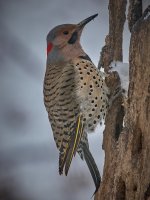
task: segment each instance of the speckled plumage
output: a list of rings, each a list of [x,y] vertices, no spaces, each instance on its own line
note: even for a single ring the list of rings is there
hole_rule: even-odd
[[[105,118],[107,109],[108,107],[108,89],[105,83],[105,79],[103,75],[94,65],[91,61],[87,60],[80,59],[76,59],[74,62],[75,67],[76,71],[76,86],[77,99],[78,97],[81,112],[83,115],[83,119],[85,126],[85,130],[88,132],[92,131],[96,128],[97,124],[101,122],[101,120]]]
[[[79,39],[75,38],[77,36],[72,36],[76,29],[78,28],[74,25],[70,25],[71,29],[75,30],[71,32],[70,38],[65,39],[70,42],[64,48],[54,52],[49,54],[50,56],[47,60],[47,65],[44,82],[44,100],[46,109],[48,113],[49,120],[52,128],[55,141],[60,153],[59,158],[59,173],[62,174],[64,167],[66,175],[67,175],[71,162],[73,156],[78,152],[83,160],[84,157],[90,170],[94,181],[96,186],[96,190],[98,189],[100,182],[100,176],[97,167],[93,158],[89,150],[88,140],[87,137],[87,133],[93,131],[97,125],[101,120],[105,118],[108,106],[108,89],[105,83],[105,79],[102,73],[97,69],[89,58],[82,49],[79,42],[80,34],[78,34]],[[70,26],[66,25],[61,25],[60,30],[57,26],[57,31],[64,33],[65,27],[68,31]],[[54,34],[56,29],[53,29],[52,33],[53,39],[55,38]],[[68,48],[72,48],[72,52],[68,51]],[[65,40],[64,38],[62,43],[64,44]],[[56,53],[56,59],[53,57]]]

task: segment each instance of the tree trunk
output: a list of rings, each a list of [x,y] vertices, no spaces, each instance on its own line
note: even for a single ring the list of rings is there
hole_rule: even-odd
[[[150,6],[138,21],[132,21],[131,31],[131,37],[129,53],[129,64],[130,68],[129,73],[129,82],[130,80],[128,98],[125,109],[125,116],[121,105],[123,99],[119,96],[113,103],[107,115],[105,125],[106,123],[104,134],[103,147],[105,151],[105,161],[101,187],[95,196],[95,200],[150,200],[150,13]],[[114,23],[113,17],[116,19],[120,11],[120,18],[122,18],[123,13],[123,19],[115,20],[117,24],[113,26],[121,26],[123,28],[124,20],[125,6],[121,8],[119,4],[124,2],[126,5],[125,1],[114,0],[113,3],[116,7],[109,7],[110,20],[112,18]],[[100,62],[105,68],[107,72],[110,61],[115,60],[115,54],[110,53],[109,49],[111,45],[110,46],[110,40],[106,42],[106,48],[103,47]],[[111,90],[114,90],[113,86],[120,83],[113,78],[109,78],[108,83],[112,86]],[[118,34],[122,35],[123,29],[121,29]],[[123,116],[124,118],[124,128],[123,125]],[[116,33],[113,37],[118,36]],[[121,53],[117,55],[122,55],[122,51]],[[111,14],[114,13],[115,17]],[[110,0],[110,5],[112,1]]]
[[[103,148],[105,152],[105,160],[102,181],[101,186],[99,190],[95,196],[95,200],[112,199],[113,189],[112,184],[113,186],[116,161],[115,156],[116,158],[116,143],[118,139],[119,135],[122,130],[122,125],[124,114],[124,110],[122,106],[122,96],[118,96],[113,103],[109,111],[109,113],[106,117],[105,123],[105,127],[103,143]],[[98,68],[103,67],[106,73],[110,69],[109,67],[110,63],[114,60],[122,61],[122,47],[123,29],[125,20],[126,0],[109,0],[109,33],[106,37],[105,41],[105,45],[102,49],[101,56]],[[112,96],[115,90],[120,87],[120,81],[119,77],[117,73],[113,72],[106,80],[107,84],[110,89],[111,95]]]

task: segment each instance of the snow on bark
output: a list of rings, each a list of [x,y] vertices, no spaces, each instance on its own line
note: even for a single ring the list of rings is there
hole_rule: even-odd
[[[110,68],[109,72],[117,71],[119,75],[121,83],[121,87],[123,91],[123,92],[127,97],[129,82],[129,64],[127,63],[123,63],[118,61],[114,61],[110,64]]]

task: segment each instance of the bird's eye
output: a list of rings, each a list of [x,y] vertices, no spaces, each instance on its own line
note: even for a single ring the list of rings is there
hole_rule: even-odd
[[[67,31],[64,31],[63,34],[66,35],[70,32]]]

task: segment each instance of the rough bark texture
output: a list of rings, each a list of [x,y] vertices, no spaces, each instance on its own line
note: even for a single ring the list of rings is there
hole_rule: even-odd
[[[125,126],[120,134],[121,129],[117,127],[122,127],[122,118],[120,121],[119,115],[121,108],[121,99],[120,97],[115,100],[106,118],[106,127],[104,133],[104,140],[103,145],[105,152],[105,161],[101,187],[95,196],[95,200],[150,200],[150,15],[148,17],[148,10],[150,14],[150,7],[144,12],[144,14],[132,29],[129,53],[130,77],[129,82],[130,80],[128,98],[126,105],[124,121]]]
[[[109,33],[106,37],[105,41],[105,45],[102,49],[100,61],[98,66],[99,70],[101,66],[103,67],[106,72],[108,72],[110,63],[114,60],[118,61],[122,61],[122,39],[123,35],[122,35],[124,24],[126,18],[125,13],[126,5],[127,1],[125,0],[109,0],[109,8],[108,6],[109,12]]]
[[[114,188],[113,189],[114,180],[114,176],[117,163],[116,164],[117,150],[117,141],[122,130],[122,125],[124,114],[124,110],[122,104],[122,97],[121,95],[116,98],[111,107],[109,111],[109,115],[106,116],[104,136],[103,143],[103,148],[105,152],[105,159],[103,175],[101,186],[99,190],[95,196],[95,200],[99,200],[108,199],[112,200]],[[122,48],[123,30],[124,24],[126,17],[125,18],[126,3],[128,3],[124,0],[109,0],[109,33],[105,40],[105,45],[102,49],[101,56],[99,64],[99,68],[102,66],[106,72],[108,72],[110,63],[114,60],[122,61]],[[114,72],[106,80],[111,92],[112,96],[116,90],[120,87],[120,80],[118,74]]]
[[[128,17],[128,25],[130,32],[131,32],[134,25],[142,15],[142,0],[129,0],[129,4]]]

